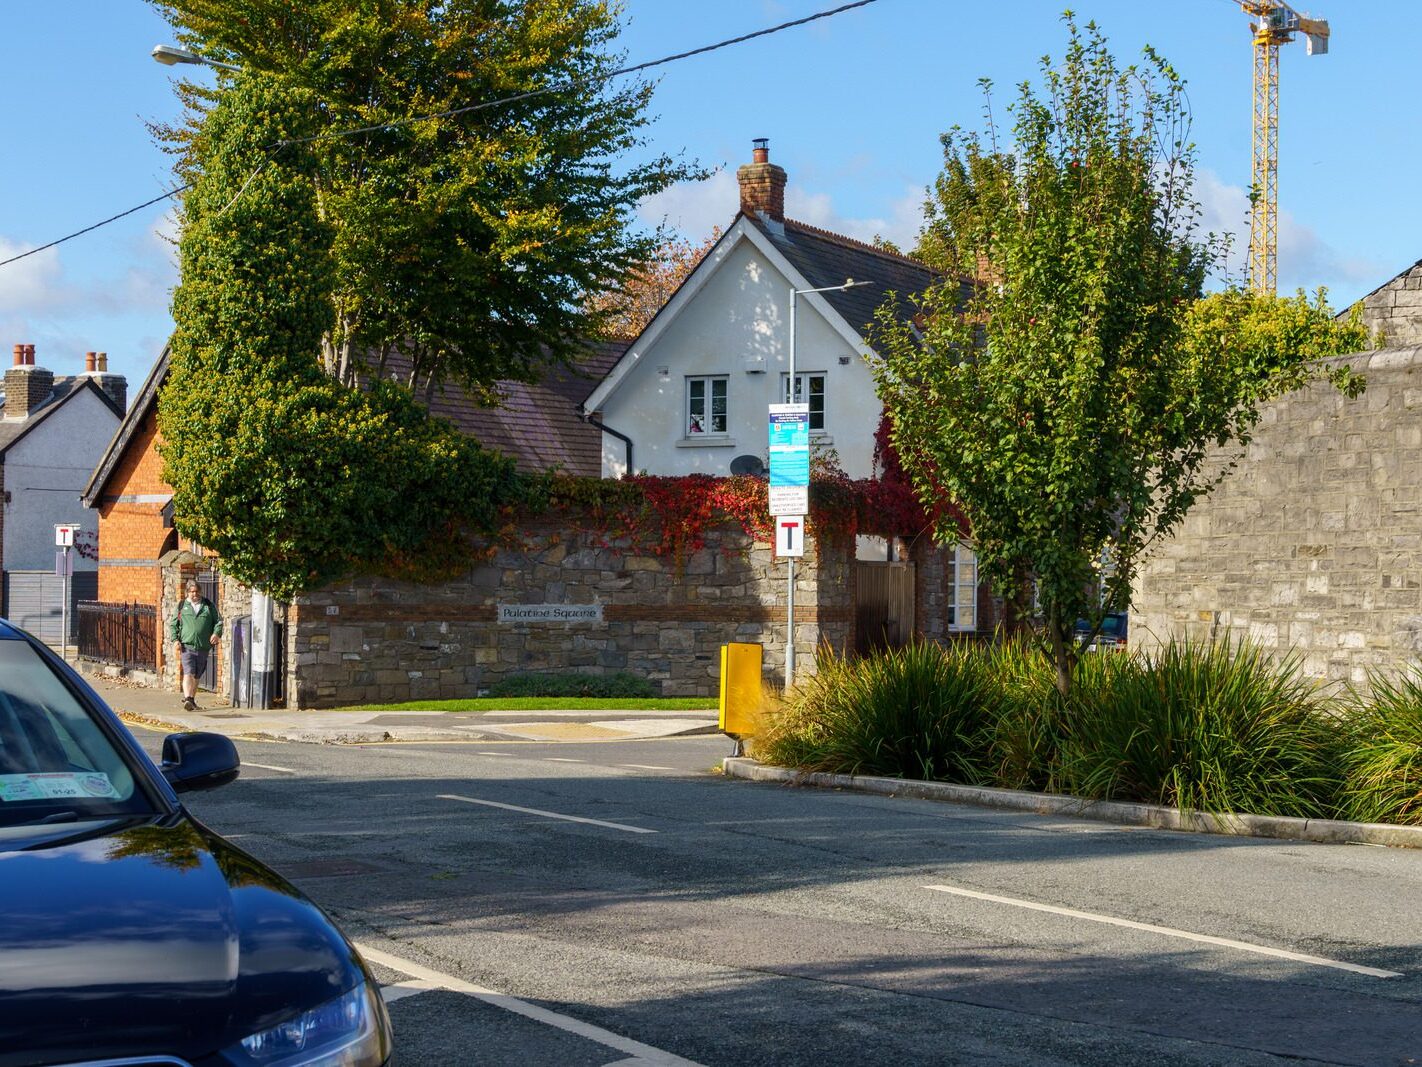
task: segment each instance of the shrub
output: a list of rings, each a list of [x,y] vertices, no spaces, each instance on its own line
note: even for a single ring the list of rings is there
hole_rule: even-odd
[[[1371,696],[1366,701],[1354,693],[1354,708],[1347,725],[1348,742],[1344,758],[1346,785],[1343,808],[1348,818],[1360,821],[1422,825],[1422,675],[1413,673],[1394,680],[1371,678]]]
[[[764,735],[755,739],[755,754],[770,762],[818,771],[977,783],[988,782],[993,725],[1002,717],[1001,698],[985,659],[970,649],[918,643],[852,660],[825,651],[820,654],[817,673],[801,683],[787,701],[768,716]]]
[[[648,680],[626,672],[601,675],[578,673],[542,674],[538,673],[514,674],[490,686],[489,695],[495,697],[578,697],[601,698],[655,698],[661,695],[657,688]]]
[[[1131,799],[1192,810],[1245,812],[1302,817],[1336,816],[1342,785],[1339,767],[1345,733],[1326,702],[1302,675],[1295,657],[1277,664],[1249,644],[1172,642],[1152,657],[1088,657],[1074,692],[1061,745],[1059,772],[1061,786],[1075,795],[1103,799]]]
[[[990,762],[993,784],[1014,789],[1052,790],[1054,784],[1054,770],[1062,731],[1063,703],[1055,685],[1055,670],[1048,656],[1037,646],[1025,638],[1012,638],[974,652],[986,661],[984,666],[998,688],[1000,716],[994,724],[990,748]]]

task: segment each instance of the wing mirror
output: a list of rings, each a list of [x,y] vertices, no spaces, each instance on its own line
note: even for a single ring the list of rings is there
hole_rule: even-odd
[[[240,772],[240,758],[233,742],[225,735],[209,732],[186,732],[166,735],[163,742],[161,770],[165,778],[176,792],[214,788],[235,781]]]

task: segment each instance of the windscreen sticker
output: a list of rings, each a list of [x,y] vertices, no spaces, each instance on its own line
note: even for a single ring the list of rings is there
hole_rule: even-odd
[[[7,802],[65,798],[80,799],[117,799],[119,795],[106,774],[98,772],[56,772],[0,775],[0,802]]]

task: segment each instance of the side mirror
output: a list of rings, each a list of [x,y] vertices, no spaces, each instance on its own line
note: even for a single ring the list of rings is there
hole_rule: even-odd
[[[161,770],[165,778],[177,792],[215,788],[235,780],[240,772],[240,758],[232,741],[222,734],[206,732],[188,732],[168,734],[163,741]]]

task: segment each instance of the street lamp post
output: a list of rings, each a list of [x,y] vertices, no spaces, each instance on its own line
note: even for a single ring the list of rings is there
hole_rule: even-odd
[[[790,403],[794,403],[796,395],[796,305],[799,295],[845,290],[872,283],[847,278],[843,284],[819,288],[797,289],[792,285],[790,289],[788,369],[788,390]],[[795,660],[794,622],[795,558],[790,556],[787,560],[788,566],[787,591],[787,624],[785,666],[785,691],[788,696],[793,685]]]
[[[233,72],[241,72],[242,67],[206,58],[188,50],[168,45],[157,45],[152,50],[151,55],[154,60],[168,66],[183,64],[203,65]]]

